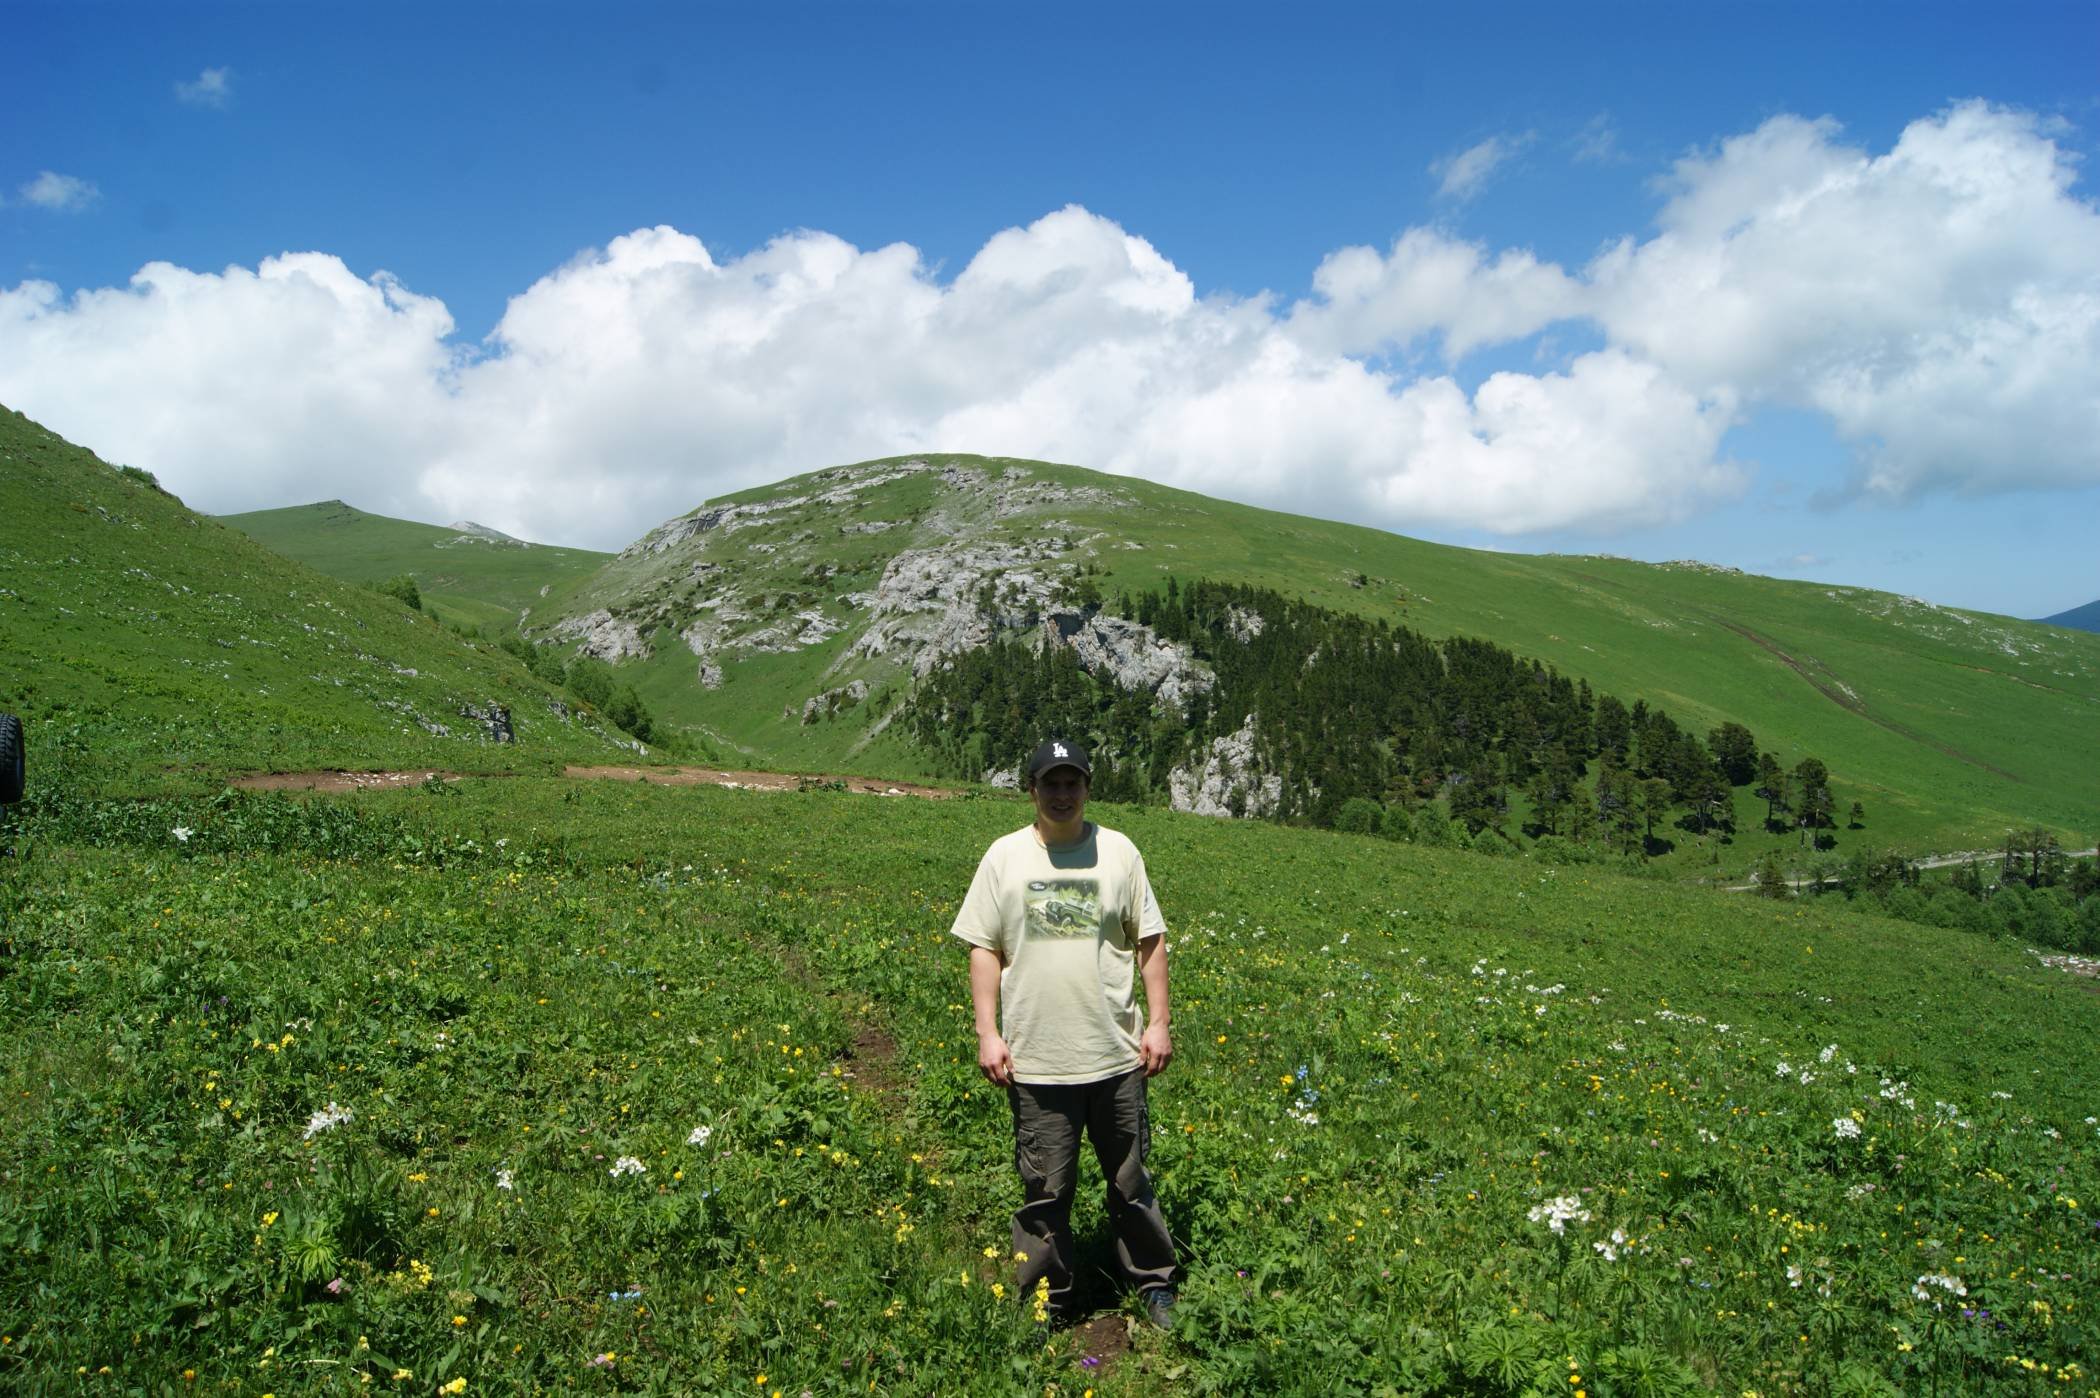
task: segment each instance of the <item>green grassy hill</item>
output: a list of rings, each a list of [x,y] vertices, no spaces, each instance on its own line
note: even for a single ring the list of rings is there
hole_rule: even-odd
[[[1841,802],[1863,801],[1874,841],[1925,850],[1989,845],[2008,827],[2043,824],[2084,844],[2100,821],[2100,638],[1863,589],[1775,580],[1691,563],[1653,565],[1603,557],[1529,556],[1449,548],[1366,528],[1265,511],[1071,466],[940,455],[862,463],[726,497],[660,527],[590,576],[556,588],[530,620],[533,632],[615,656],[657,713],[737,745],[756,761],[906,774],[924,759],[882,731],[884,712],[869,704],[813,726],[800,722],[803,702],[860,678],[875,692],[910,682],[912,648],[869,646],[871,628],[935,627],[943,617],[995,618],[970,603],[989,583],[1008,616],[1083,594],[1159,589],[1169,575],[1253,584],[1439,636],[1482,636],[1627,700],[1647,699],[1699,734],[1727,719],[1743,723],[1788,766],[1809,755],[1830,763]],[[922,574],[917,595],[883,601],[916,560]]]
[[[335,499],[315,504],[221,516],[222,521],[284,555],[337,579],[369,585],[405,574],[415,579],[424,610],[446,623],[467,628],[511,629],[550,585],[562,585],[594,572],[609,556],[591,551],[528,543],[494,533],[435,526],[366,513]]]
[[[605,759],[621,750],[592,718],[563,715],[555,694],[495,647],[475,648],[389,598],[323,576],[184,506],[141,472],[114,468],[11,411],[0,410],[0,705],[27,722],[32,792],[61,767],[132,787],[214,785],[229,771],[432,766],[487,770],[550,765],[568,757]],[[509,708],[517,742],[500,746],[466,709]]]
[[[1151,1166],[1185,1263],[1175,1333],[1123,1332],[1095,1166],[1084,1162],[1075,1225],[1090,1329],[1039,1337],[1014,1290],[1007,1215],[1018,1201],[1007,1098],[978,1075],[962,952],[946,931],[984,843],[1026,819],[1017,799],[931,802],[520,778],[339,799],[164,802],[196,840],[88,838],[61,823],[32,825],[33,857],[1,878],[0,999],[0,1384],[27,1392],[97,1384],[149,1392],[406,1391],[562,1391],[1145,1395],[2086,1393],[2095,1342],[2099,997],[2007,940],[1315,831],[1101,806],[1091,812],[1140,842],[1170,927],[1175,1061],[1150,1089]]]

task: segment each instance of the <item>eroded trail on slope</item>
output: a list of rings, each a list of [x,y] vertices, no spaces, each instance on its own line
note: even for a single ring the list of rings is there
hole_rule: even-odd
[[[703,767],[661,767],[610,765],[569,765],[561,775],[573,779],[641,781],[664,785],[707,785],[764,792],[833,789],[873,795],[944,799],[957,795],[956,790],[902,782],[888,782],[866,777],[728,770]],[[477,774],[438,769],[394,771],[319,770],[246,774],[229,780],[229,785],[242,790],[343,792],[395,789],[432,781],[451,782],[470,776],[500,777],[510,774]]]

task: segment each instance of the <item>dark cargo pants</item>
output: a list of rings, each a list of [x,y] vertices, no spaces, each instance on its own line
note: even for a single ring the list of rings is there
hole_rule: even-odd
[[[1149,1118],[1143,1067],[1122,1075],[1086,1084],[1010,1084],[1009,1095],[1014,1117],[1016,1163],[1025,1198],[1013,1221],[1013,1246],[1022,1255],[1017,1276],[1023,1302],[1033,1298],[1039,1279],[1048,1278],[1051,1313],[1070,1314],[1073,1302],[1071,1207],[1076,1192],[1081,1132],[1091,1141],[1105,1180],[1108,1216],[1116,1235],[1116,1259],[1128,1282],[1140,1290],[1174,1285],[1176,1252],[1144,1163],[1149,1153]]]

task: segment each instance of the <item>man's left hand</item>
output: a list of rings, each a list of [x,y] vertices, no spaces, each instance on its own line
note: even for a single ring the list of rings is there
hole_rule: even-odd
[[[1157,1075],[1165,1070],[1174,1054],[1170,1034],[1165,1024],[1153,1023],[1146,1028],[1140,1040],[1140,1058],[1148,1078]]]

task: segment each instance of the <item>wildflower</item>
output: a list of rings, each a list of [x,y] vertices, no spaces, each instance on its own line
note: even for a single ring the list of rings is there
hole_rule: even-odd
[[[1633,1241],[1621,1228],[1614,1228],[1608,1241],[1600,1241],[1592,1244],[1593,1248],[1608,1262],[1614,1262],[1618,1260],[1622,1250]]]
[[[1914,1298],[1922,1302],[1930,1302],[1936,1311],[1941,1308],[1941,1303],[1926,1288],[1931,1287],[1946,1291],[1956,1297],[1967,1297],[1967,1288],[1959,1277],[1946,1273],[1930,1273],[1919,1276],[1911,1289]]]
[[[184,826],[176,826],[171,829],[170,834],[178,843],[187,843],[194,832],[191,828]]]
[[[1848,1116],[1833,1119],[1833,1128],[1838,1138],[1842,1140],[1857,1139],[1862,1133],[1861,1128],[1858,1122]]]
[[[703,1124],[695,1126],[689,1135],[686,1143],[691,1146],[704,1147],[709,1143],[713,1130],[712,1125]]]
[[[1566,1224],[1571,1221],[1588,1222],[1591,1218],[1590,1213],[1582,1208],[1580,1196],[1558,1196],[1528,1211],[1527,1219],[1533,1222],[1545,1222],[1555,1235],[1564,1235]]]
[[[455,1377],[452,1381],[440,1386],[438,1392],[442,1394],[455,1395],[463,1393],[467,1387],[467,1383],[464,1377]]]
[[[1830,1044],[1820,1051],[1818,1058],[1819,1062],[1826,1065],[1832,1062],[1838,1052],[1838,1047],[1834,1044]]]
[[[645,1174],[648,1168],[638,1158],[631,1156],[621,1156],[616,1159],[607,1172],[615,1178],[625,1174]]]
[[[347,1289],[347,1285],[343,1278],[339,1276],[331,1280],[325,1287],[329,1294],[339,1296]]]
[[[331,1099],[325,1108],[313,1112],[305,1129],[303,1139],[310,1139],[318,1133],[354,1120],[354,1110],[340,1107]]]
[[[1791,1076],[1793,1071],[1791,1065],[1784,1061],[1780,1061],[1775,1068],[1775,1075],[1781,1078],[1787,1078]]]
[[[1803,1284],[1805,1277],[1803,1269],[1796,1265],[1789,1265],[1786,1269],[1789,1287],[1793,1289],[1799,1289]]]
[[[617,1356],[614,1351],[607,1351],[599,1354],[589,1361],[592,1367],[610,1367],[615,1363]]]
[[[494,1170],[496,1186],[499,1190],[510,1191],[514,1190],[514,1173],[512,1169],[505,1167]]]

